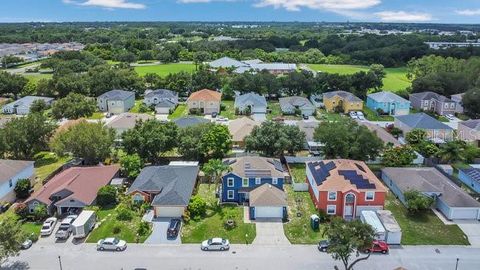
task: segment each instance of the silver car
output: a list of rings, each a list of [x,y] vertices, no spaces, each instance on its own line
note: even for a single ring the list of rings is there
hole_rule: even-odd
[[[53,217],[48,217],[44,222],[41,229],[40,234],[42,236],[46,236],[51,235],[57,222],[57,218]]]
[[[214,238],[207,240],[203,241],[201,245],[201,249],[204,251],[215,250],[221,250],[219,251],[229,250],[230,246],[229,244],[229,240],[220,238]]]
[[[104,251],[104,250],[121,251],[125,250],[127,248],[127,244],[126,241],[115,238],[111,237],[113,238],[108,238],[99,240],[97,243],[97,250]]]

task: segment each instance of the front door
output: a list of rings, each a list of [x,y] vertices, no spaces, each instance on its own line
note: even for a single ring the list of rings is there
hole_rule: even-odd
[[[344,211],[345,213],[343,214],[347,217],[353,216],[353,206],[351,205],[346,205]]]

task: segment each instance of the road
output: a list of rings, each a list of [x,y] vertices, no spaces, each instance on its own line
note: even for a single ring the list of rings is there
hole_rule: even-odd
[[[237,270],[246,269],[278,270],[305,269],[333,269],[333,265],[342,266],[334,262],[328,254],[318,252],[315,246],[273,246],[233,245],[229,252],[201,252],[198,245],[176,245],[172,246],[138,245],[130,244],[125,252],[98,252],[93,244],[84,244],[74,245],[70,243],[37,243],[30,250],[22,251],[19,257],[12,258],[0,269],[21,269],[50,270],[60,269],[58,256],[61,256],[63,270],[98,269],[106,270],[111,269],[172,269],[198,270],[233,269]],[[401,266],[409,270],[455,270],[456,257],[460,258],[458,270],[480,269],[480,248],[446,246],[442,247],[420,246],[411,246],[400,248],[393,248],[388,255],[376,254],[372,255],[368,261],[359,263],[355,270],[381,270],[394,269]]]

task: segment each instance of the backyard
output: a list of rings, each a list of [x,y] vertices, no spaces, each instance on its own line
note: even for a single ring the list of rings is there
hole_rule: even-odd
[[[237,117],[235,113],[234,102],[233,100],[222,100],[222,108],[220,114],[222,116],[227,118],[231,120],[236,119]]]
[[[214,237],[220,237],[228,239],[232,243],[243,244],[247,242],[252,243],[256,235],[255,224],[248,224],[243,222],[243,207],[233,206],[219,206],[215,197],[215,185],[201,184],[198,188],[198,194],[207,201],[208,205],[206,216],[198,220],[191,220],[184,225],[182,229],[182,243],[199,243],[207,239]],[[235,227],[231,229],[225,227],[225,222],[228,220],[233,220],[235,224]]]
[[[188,115],[188,112],[186,104],[179,104],[176,108],[173,113],[168,116],[168,119],[175,119],[183,117]]]
[[[298,183],[304,183],[306,180],[306,165],[303,163],[299,164],[289,164],[290,174],[297,184]]]
[[[387,197],[385,204],[385,209],[391,211],[402,229],[402,239],[401,243],[405,245],[468,245],[469,241],[468,240],[460,228],[456,225],[446,225],[430,210],[424,213],[413,215],[409,215],[406,208],[401,203],[401,202],[390,193]]]
[[[137,73],[141,76],[144,76],[149,73],[153,73],[163,77],[167,76],[169,74],[174,73],[178,73],[182,71],[189,72],[189,73],[194,71],[195,69],[195,65],[190,63],[174,63],[170,64],[159,64],[153,65],[135,66],[134,68]]]
[[[35,162],[35,174],[38,179],[34,189],[40,188],[44,179],[56,170],[62,166],[70,160],[71,160],[71,157],[59,157],[55,154],[51,152],[41,152],[34,156]]]

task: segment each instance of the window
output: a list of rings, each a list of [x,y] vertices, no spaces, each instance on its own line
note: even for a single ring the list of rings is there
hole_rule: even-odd
[[[229,187],[233,187],[234,185],[234,179],[232,178],[228,178],[227,181],[227,186]]]
[[[365,194],[365,200],[368,201],[372,201],[374,200],[375,192],[373,191],[367,191]]]
[[[232,190],[228,190],[227,193],[227,198],[231,200],[234,199],[234,191]]]
[[[272,178],[272,182],[274,185],[278,184],[278,179],[276,178]]]
[[[142,202],[144,201],[144,197],[140,194],[138,194],[138,193],[134,195],[133,200],[136,202]]]
[[[337,197],[337,192],[333,191],[329,191],[328,194],[328,201],[336,201]]]
[[[446,103],[444,105],[445,109],[446,108],[450,107],[448,105],[450,104]]]
[[[258,185],[262,184],[261,183],[261,178],[256,178],[255,180],[255,184]]]
[[[9,181],[9,187],[12,187],[13,186],[13,182],[11,178]]]
[[[455,103],[451,103],[450,106],[450,108],[453,108],[451,109],[455,108]]]
[[[242,187],[248,187],[249,185],[249,178],[243,178],[242,181]]]
[[[336,205],[327,205],[327,214],[331,215],[335,215],[336,213]]]

